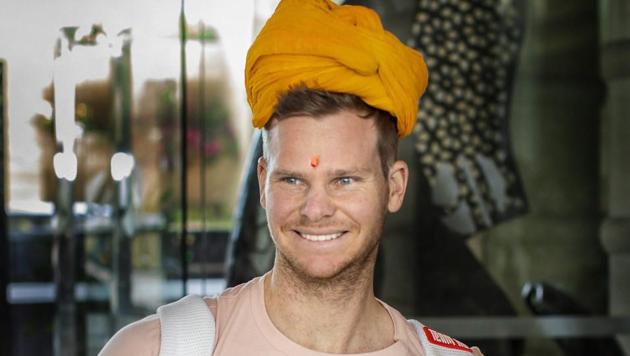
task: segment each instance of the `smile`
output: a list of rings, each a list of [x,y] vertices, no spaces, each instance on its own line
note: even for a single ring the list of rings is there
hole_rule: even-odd
[[[337,232],[339,233],[327,234],[323,234],[319,235],[313,234],[299,233],[300,236],[305,239],[311,241],[328,241],[336,239],[343,235],[343,232]]]

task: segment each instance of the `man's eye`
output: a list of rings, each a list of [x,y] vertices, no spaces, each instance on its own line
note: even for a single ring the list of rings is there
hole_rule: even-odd
[[[295,185],[299,183],[299,179],[295,177],[285,177],[281,179],[283,180],[282,181],[286,183],[291,185]]]
[[[354,181],[355,180],[351,177],[342,177],[338,179],[338,184],[343,185],[349,185],[353,183]]]

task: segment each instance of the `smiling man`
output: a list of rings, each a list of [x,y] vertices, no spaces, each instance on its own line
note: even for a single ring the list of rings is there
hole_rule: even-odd
[[[258,171],[262,207],[266,210],[269,229],[276,248],[276,257],[273,270],[263,278],[264,297],[267,313],[276,328],[289,339],[310,349],[331,353],[355,353],[380,351],[382,355],[403,355],[414,349],[421,350],[416,333],[398,313],[375,298],[373,292],[374,267],[385,215],[398,210],[402,204],[408,175],[407,164],[395,160],[397,137],[395,121],[389,114],[368,106],[355,95],[300,88],[291,90],[280,98],[276,112],[263,131],[263,157],[259,158]],[[312,157],[317,157],[318,165],[311,165]]]
[[[264,355],[319,356],[345,354],[380,356],[482,355],[478,350],[403,317],[400,313],[374,296],[373,287],[375,261],[386,215],[399,210],[403,202],[408,178],[408,165],[396,158],[398,139],[409,134],[415,124],[418,101],[427,84],[428,73],[421,55],[403,44],[383,28],[376,13],[364,7],[339,6],[328,0],[282,0],[248,52],[246,67],[246,85],[254,126],[263,129],[263,155],[258,162],[260,202],[266,213],[269,230],[276,248],[274,266],[267,274],[210,298],[188,297],[158,309],[158,313],[126,327],[116,334],[104,348],[101,355]]]

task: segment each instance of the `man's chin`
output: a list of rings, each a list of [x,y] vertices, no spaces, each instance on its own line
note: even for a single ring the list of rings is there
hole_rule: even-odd
[[[306,256],[289,258],[285,255],[280,255],[281,262],[279,264],[284,266],[285,271],[300,280],[306,283],[327,284],[341,283],[339,284],[355,283],[359,277],[365,273],[366,269],[370,270],[369,265],[372,260],[366,257],[355,259],[348,259],[341,256]]]

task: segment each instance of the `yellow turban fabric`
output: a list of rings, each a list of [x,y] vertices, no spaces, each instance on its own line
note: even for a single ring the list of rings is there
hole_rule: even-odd
[[[282,0],[249,49],[246,61],[245,80],[248,100],[253,112],[253,126],[259,128],[263,127],[273,113],[279,96],[291,88],[301,85],[311,88],[357,95],[367,104],[386,111],[397,118],[398,135],[402,137],[411,133],[416,120],[419,99],[426,88],[428,80],[428,72],[422,56],[416,51],[401,43],[393,34],[384,30],[377,14],[372,10],[361,6],[337,5],[329,0]]]

